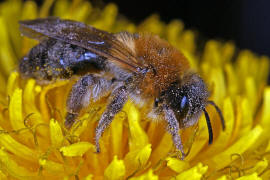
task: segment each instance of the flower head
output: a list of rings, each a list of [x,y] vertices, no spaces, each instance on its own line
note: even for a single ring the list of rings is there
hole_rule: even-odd
[[[94,8],[88,1],[46,1],[40,8],[32,1],[22,2],[18,0],[1,2],[0,8],[0,100],[0,179],[7,179],[98,179],[102,177],[109,179],[172,179],[199,179],[203,178],[216,179],[228,179],[232,178],[247,179],[268,179],[270,175],[268,162],[270,149],[270,89],[266,83],[269,70],[269,59],[264,56],[258,56],[247,50],[237,52],[232,42],[223,43],[212,40],[206,42],[203,50],[199,51],[196,45],[197,37],[193,31],[185,30],[182,21],[174,20],[167,25],[160,21],[157,15],[151,16],[137,26],[125,19],[117,18],[117,7],[113,4],[109,4],[103,9]],[[216,102],[222,110],[226,124],[226,130],[222,131],[218,114],[212,107],[207,107],[213,126],[214,141],[212,145],[208,145],[208,133],[206,123],[203,116],[196,126],[181,130],[185,150],[188,154],[185,160],[178,159],[175,155],[171,136],[166,132],[164,123],[147,121],[138,108],[128,101],[121,112],[117,114],[109,129],[105,132],[101,140],[101,153],[95,153],[94,138],[94,130],[98,120],[104,109],[105,102],[99,102],[91,105],[70,131],[64,128],[63,118],[66,112],[65,102],[73,81],[60,81],[47,85],[39,86],[34,79],[22,79],[19,73],[15,70],[19,59],[29,51],[37,42],[20,36],[18,20],[49,16],[48,15],[58,16],[63,18],[86,22],[98,28],[112,32],[124,31],[135,32],[150,31],[166,39],[174,46],[183,52],[189,60],[191,65],[205,80],[211,93],[210,99]]]

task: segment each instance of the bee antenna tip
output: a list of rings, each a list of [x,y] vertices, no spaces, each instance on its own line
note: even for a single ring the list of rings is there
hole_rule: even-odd
[[[225,122],[223,115],[220,109],[215,103],[216,102],[211,101],[207,101],[207,104],[209,104],[215,107],[215,108],[219,115],[222,125],[222,129],[225,130],[226,129]]]

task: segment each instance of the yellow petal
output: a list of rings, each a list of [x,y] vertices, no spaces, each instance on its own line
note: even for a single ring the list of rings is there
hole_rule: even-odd
[[[151,154],[152,149],[151,148],[151,144],[147,144],[145,147],[140,150],[136,156],[135,160],[139,162],[140,162],[141,166],[145,166]]]
[[[254,174],[243,176],[242,177],[235,179],[238,180],[262,180],[262,178],[258,177],[257,173],[252,173]]]
[[[37,10],[38,12],[37,4],[33,1],[26,1],[23,5],[22,15],[22,19],[33,19],[37,17]]]
[[[158,180],[159,179],[157,175],[153,174],[153,172],[151,168],[150,170],[142,175],[139,175],[141,176],[131,178],[130,180]]]
[[[4,172],[0,170],[0,179],[6,180],[7,179],[9,178],[3,173]]]
[[[22,89],[16,88],[12,95],[10,99],[9,110],[9,119],[14,131],[19,130],[25,128],[23,116],[22,95]],[[26,142],[33,141],[33,137],[29,132],[24,133],[24,137],[20,139],[23,141],[21,142]]]
[[[14,154],[19,157],[30,161],[33,162],[37,162],[37,157],[38,157],[36,152],[28,147],[20,143],[11,137],[10,135],[2,133],[2,135],[0,132],[0,142],[1,146],[5,147],[6,149]]]
[[[125,168],[124,161],[122,160],[118,160],[116,155],[115,157],[114,155],[114,159],[113,160],[106,169],[104,173],[104,178],[107,179],[112,180],[116,180],[123,179],[123,178],[125,174]]]
[[[233,131],[234,121],[234,116],[233,105],[231,100],[229,97],[224,99],[223,112],[224,119],[226,120],[226,127],[225,131],[221,131],[218,137],[215,139],[214,140],[213,144],[210,146],[209,147],[207,152],[202,154],[201,156],[203,157],[207,156],[208,157],[214,156],[213,155],[225,148],[229,141],[231,137]]]
[[[9,112],[10,122],[14,130],[17,130],[25,127],[24,124],[22,116],[22,90],[17,88],[12,95],[10,101],[9,108]]]
[[[123,123],[126,118],[125,113],[119,113],[114,119],[112,123],[111,124],[111,134],[112,150],[113,154],[119,156],[117,157],[121,157],[123,144],[122,140],[123,134]]]
[[[209,79],[208,82],[211,86],[212,84],[214,89],[212,96],[213,99],[218,105],[225,96],[226,92],[226,89],[224,75],[223,70],[220,68],[212,68],[210,71],[211,74]],[[206,73],[209,74],[209,73],[210,72]]]
[[[268,88],[265,88],[263,98],[263,105],[262,109],[261,116],[259,124],[263,127],[263,132],[260,137],[253,146],[252,148],[254,148],[258,147],[264,142],[267,140],[268,141],[270,137],[270,132],[269,134],[270,128],[270,120],[269,122],[270,116],[270,110],[269,112],[270,106],[270,87],[266,87]]]
[[[35,104],[35,83],[36,83],[34,79],[29,79],[27,82],[27,83],[24,90],[23,97],[25,102],[26,102],[24,106],[24,108],[26,111],[27,112],[32,113],[34,112],[39,114],[39,110],[38,112],[36,105]]]
[[[166,158],[168,154],[171,150],[171,149],[173,146],[172,138],[170,134],[169,133],[165,133],[160,142],[158,146],[159,147],[156,147],[153,151],[151,158],[151,162],[154,164],[158,163],[160,160]]]
[[[182,42],[180,47],[182,51],[183,51],[183,50],[188,52],[192,54],[194,53],[195,47],[194,38],[195,40],[195,35],[192,31],[188,30],[185,30],[182,34],[181,38],[181,42]]]
[[[250,174],[256,172],[258,174],[262,173],[265,169],[266,170],[267,167],[268,169],[268,164],[269,164],[267,159],[265,158],[261,159],[263,160],[258,161],[255,165],[255,166],[248,170],[247,169],[247,174]]]
[[[1,169],[5,170],[9,175],[16,178],[25,180],[29,179],[33,179],[30,177],[34,175],[33,172],[30,171],[24,167],[19,166],[16,162],[9,157],[8,153],[7,153],[2,149],[0,149],[0,157]]]
[[[144,168],[142,167],[146,166],[146,165],[151,154],[152,149],[151,148],[151,144],[147,144],[146,146],[141,149],[133,150],[135,151],[130,151],[125,157],[124,162],[125,160],[126,170],[127,174],[129,175],[133,173],[139,169]]]
[[[263,104],[262,113],[261,122],[260,122],[265,129],[266,127],[267,132],[270,128],[269,126],[270,124],[270,120],[269,122],[270,116],[270,110],[269,112],[270,106],[270,87],[267,87],[264,91],[264,95]]]
[[[1,86],[0,87],[0,93],[2,94],[1,97],[2,95],[1,99],[5,99],[3,97],[4,94],[6,94],[7,83],[7,79],[3,76],[2,75],[0,71],[0,82]]]
[[[67,81],[59,81],[52,84],[47,85],[49,86],[44,87],[39,97],[40,97],[40,110],[44,121],[46,121],[50,120],[50,110],[51,110],[53,109],[49,109],[48,104],[47,93],[51,90],[58,87],[65,86],[63,85],[67,84]],[[63,102],[63,99],[62,100]]]
[[[188,162],[180,160],[176,158],[170,158],[170,157],[166,159],[167,163],[167,166],[176,172],[179,173],[189,168],[190,166]]]
[[[244,99],[241,99],[239,103],[240,107],[238,107],[239,109],[239,113],[238,113],[240,117],[242,122],[241,121],[241,125],[242,126],[238,127],[240,131],[241,132],[237,132],[238,134],[238,136],[244,134],[249,131],[252,127],[253,123],[253,116],[251,111],[250,110],[251,107],[250,106],[251,103],[250,102],[247,98],[242,98]]]
[[[82,179],[84,180],[92,180],[93,179],[93,175],[91,174],[87,175],[87,176]]]
[[[270,150],[270,140],[268,140],[268,142],[267,146],[265,150],[265,152],[269,152]]]
[[[159,20],[159,16],[156,14],[154,14],[150,16],[146,19],[141,24],[138,28],[139,31],[144,32],[150,32],[157,35],[162,35],[164,30],[164,23]]]
[[[24,105],[23,103],[24,112],[25,111],[27,115],[32,114],[30,118],[31,118],[31,124],[35,125],[41,123],[43,123],[43,120],[39,110],[37,109],[36,102],[36,95],[35,91],[36,87],[39,87],[37,90],[41,87],[39,86],[35,86],[35,82],[36,83],[34,79],[29,79],[24,89],[23,96]],[[40,129],[39,132],[40,133],[45,136],[46,136],[47,131],[45,131],[42,129]]]
[[[258,125],[249,132],[244,135],[237,141],[232,145],[225,150],[225,151],[221,153],[216,155],[210,159],[206,160],[207,164],[211,164],[211,166],[218,170],[224,167],[230,163],[231,162],[231,158],[230,158],[232,154],[242,154],[252,146],[260,136],[263,130],[261,126]]]
[[[130,101],[128,101],[125,106],[124,109],[124,111],[126,111],[128,115],[129,128],[130,134],[129,143],[130,151],[133,151],[137,149],[140,149],[148,144],[148,137],[147,135],[140,125],[139,121],[140,119],[138,110],[135,107]]]
[[[218,178],[217,180],[227,180],[228,179],[226,175],[222,175],[224,176]]]
[[[209,136],[207,128],[207,124],[206,123],[204,115],[199,118],[199,128],[200,126],[199,132],[193,144],[189,154],[186,158],[185,160],[190,160],[196,157],[201,151],[203,147],[204,147],[208,140]]]
[[[61,128],[58,122],[53,119],[51,119],[50,124],[50,135],[52,146],[57,147],[61,147],[61,146],[63,143],[64,139]]]
[[[40,11],[39,16],[42,17],[47,17],[49,14],[50,9],[52,5],[54,2],[54,0],[48,0],[44,1],[40,9]]]
[[[62,147],[60,150],[60,152],[62,152],[64,156],[68,156],[70,157],[77,156],[81,156],[89,150],[95,151],[95,146],[92,144],[88,142],[77,142],[79,143],[70,144],[72,145]]]
[[[75,7],[77,8],[72,8],[72,12],[63,18],[65,18],[70,19],[78,21],[82,21],[83,22],[87,20],[87,18],[90,14],[92,10],[92,6],[90,2],[86,1],[80,3],[80,6]]]
[[[44,172],[45,171],[46,171],[52,174],[54,174],[58,176],[61,175],[58,173],[62,173],[60,174],[64,173],[64,165],[59,163],[54,162],[49,160],[44,159],[40,159],[39,162],[39,163],[42,167]]]
[[[182,21],[178,20],[173,20],[167,25],[166,30],[167,30],[166,35],[168,40],[172,45],[177,47],[179,43],[179,39],[181,37],[179,36],[183,30],[184,29],[184,25]]]
[[[237,82],[238,82],[237,76],[236,76],[233,65],[228,63],[228,64],[225,65],[225,69],[227,84],[227,91],[230,97],[232,97],[234,99],[237,94],[239,87]]]
[[[190,169],[185,171],[178,175],[176,177],[177,180],[189,179],[190,180],[200,180],[202,178],[203,174],[205,174],[206,173],[208,168],[207,166],[202,166],[204,165],[200,163]],[[172,180],[174,178],[170,179]]]
[[[53,12],[54,16],[66,18],[66,17],[70,17],[71,16],[67,16],[69,15],[67,14],[71,12],[68,10],[70,6],[71,2],[70,1],[62,0],[57,0],[59,1],[55,1],[55,3],[53,7],[54,7],[53,10]]]
[[[13,91],[16,90],[14,89],[18,87],[18,81],[19,73],[17,72],[12,72],[9,77],[8,80],[7,89],[7,93],[10,97],[13,93]]]
[[[256,107],[257,103],[256,105],[257,97],[257,91],[254,79],[254,77],[247,77],[245,80],[245,92],[246,90],[245,94],[249,101],[249,102],[253,102],[254,103],[250,103],[251,108],[249,110],[253,115],[255,110],[256,112]]]
[[[5,2],[0,4],[1,11],[1,15],[5,21],[5,26],[7,27],[3,27],[1,23],[1,29],[0,31],[3,32],[2,30],[6,29],[7,30],[6,35],[9,35],[5,37],[5,34],[3,34],[4,37],[1,36],[1,39],[0,46],[10,52],[7,52],[15,55],[13,61],[13,62],[17,63],[18,61],[18,56],[21,57],[20,53],[21,47],[21,34],[20,34],[18,22],[21,14],[21,10],[22,2],[18,1],[12,1],[14,2],[9,1],[5,1]],[[2,66],[0,68],[8,68]],[[15,67],[12,68],[14,68],[17,66],[14,63]],[[3,59],[2,59],[2,60],[6,61]]]
[[[7,26],[8,21],[5,20],[1,14],[0,19],[0,40],[1,38],[0,47],[0,60],[1,58],[0,64],[0,68],[1,72],[5,75],[7,75],[16,67],[15,65],[16,59],[13,51],[12,50],[11,43],[10,43],[8,31]]]
[[[256,86],[260,87],[261,86],[265,86],[266,83],[268,78],[269,72],[269,57],[263,56],[261,56],[258,63],[259,63],[259,65],[258,69],[260,69],[260,71],[256,72]]]
[[[223,45],[222,50],[222,59],[224,59],[224,62],[229,62],[230,64],[230,61],[234,55],[235,53],[235,45],[231,42],[227,42]]]
[[[93,23],[91,24],[95,27],[99,29],[106,30],[110,30],[111,27],[115,21],[118,9],[116,5],[112,3],[109,4],[104,8],[101,16],[100,19],[99,19]]]

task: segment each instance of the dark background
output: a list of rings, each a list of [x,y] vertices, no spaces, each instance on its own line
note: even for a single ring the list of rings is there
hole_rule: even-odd
[[[168,22],[173,19],[177,18],[183,20],[185,27],[198,30],[203,37],[227,40],[232,40],[241,49],[250,49],[260,55],[266,55],[270,56],[270,0],[164,0],[158,1],[138,0],[134,1],[128,0],[103,0],[104,3],[113,2],[118,6],[120,15],[122,14],[131,20],[138,23],[153,13],[158,13],[163,21]],[[93,3],[101,3],[97,0]]]

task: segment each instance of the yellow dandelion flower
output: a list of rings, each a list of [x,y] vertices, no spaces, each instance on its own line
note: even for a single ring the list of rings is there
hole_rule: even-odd
[[[203,51],[199,53],[196,47],[196,37],[194,32],[185,29],[181,21],[175,20],[167,24],[160,21],[157,15],[151,16],[137,26],[127,20],[117,18],[117,7],[113,4],[109,4],[103,9],[94,8],[89,1],[71,1],[62,0],[56,1],[48,0],[39,8],[34,1],[25,1],[16,0],[1,2],[0,7],[0,141],[0,179],[129,179],[148,179],[152,180],[161,179],[217,179],[221,180],[232,179],[246,180],[253,179],[270,179],[269,167],[270,153],[270,88],[266,83],[269,70],[269,59],[264,56],[258,56],[247,50],[236,53],[235,47],[231,42],[223,43],[212,40],[207,42]],[[165,130],[164,124],[146,121],[137,108],[129,101],[115,118],[110,127],[101,138],[101,153],[95,153],[94,138],[94,130],[100,116],[104,109],[104,104],[95,104],[89,108],[71,130],[65,130],[63,123],[63,117],[66,113],[65,104],[72,82],[64,81],[42,86],[38,85],[34,79],[22,80],[16,69],[19,59],[29,51],[37,42],[20,36],[18,20],[31,19],[50,15],[85,22],[103,30],[114,32],[125,30],[130,32],[149,31],[162,36],[174,46],[183,52],[189,60],[192,67],[197,70],[207,83],[211,94],[210,99],[216,102],[222,110],[226,124],[226,130],[222,132],[218,115],[212,107],[206,107],[213,124],[214,141],[212,145],[208,145],[208,133],[206,123],[202,116],[197,125],[181,131],[185,151],[189,153],[183,161],[175,156],[171,137]]]

